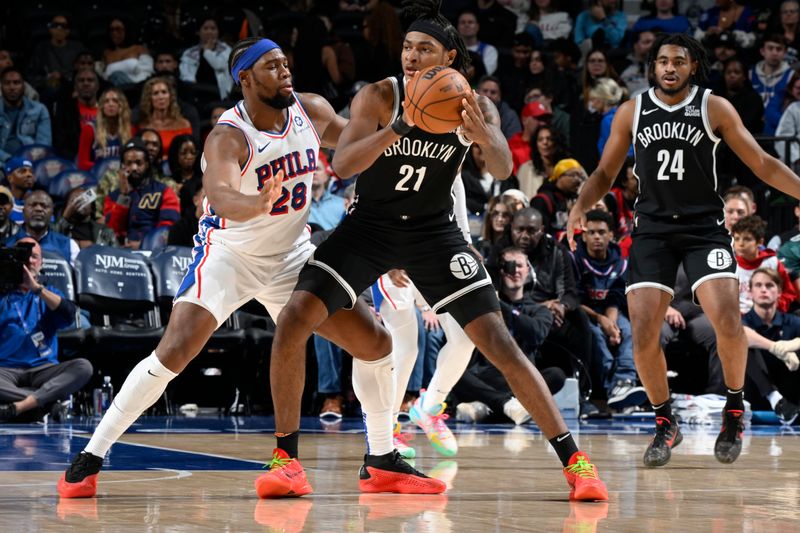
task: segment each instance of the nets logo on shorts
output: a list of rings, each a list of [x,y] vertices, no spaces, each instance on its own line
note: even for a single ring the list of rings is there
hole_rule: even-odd
[[[734,262],[728,250],[720,248],[709,251],[707,258],[707,263],[710,268],[717,270],[722,270],[727,268]]]
[[[458,253],[451,258],[450,263],[450,270],[453,276],[459,279],[465,280],[474,277],[478,271],[478,265],[475,259],[470,255],[466,253]]]

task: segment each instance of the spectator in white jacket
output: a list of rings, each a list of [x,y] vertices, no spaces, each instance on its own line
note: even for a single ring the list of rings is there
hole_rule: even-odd
[[[787,84],[784,100],[784,109],[775,132],[775,135],[779,137],[786,137],[790,136],[798,139],[798,142],[790,142],[789,146],[790,150],[788,159],[787,160],[785,142],[781,141],[775,143],[775,150],[778,155],[787,165],[792,166],[800,159],[800,124],[800,75],[794,73]]]
[[[217,85],[220,99],[226,99],[233,86],[233,81],[228,70],[228,59],[231,52],[231,47],[219,39],[219,32],[218,25],[215,19],[207,17],[203,22],[198,31],[200,41],[198,45],[190,47],[182,54],[179,69],[181,80],[191,83]]]

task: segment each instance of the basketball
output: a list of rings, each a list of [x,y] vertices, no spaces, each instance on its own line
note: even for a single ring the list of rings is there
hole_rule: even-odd
[[[431,133],[440,134],[450,132],[462,124],[462,99],[471,88],[466,79],[457,71],[451,68],[443,66],[434,66],[420,71],[407,83],[406,90],[405,104],[415,125],[425,131]]]

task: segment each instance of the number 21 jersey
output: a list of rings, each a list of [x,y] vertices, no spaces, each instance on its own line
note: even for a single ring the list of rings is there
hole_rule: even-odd
[[[658,99],[653,87],[636,97],[633,131],[633,139],[635,158],[634,174],[639,179],[639,194],[635,206],[636,213],[654,217],[667,217],[674,218],[704,216],[722,216],[724,204],[717,191],[716,152],[720,140],[711,129],[707,109],[710,90],[692,86],[686,99],[672,107]]]

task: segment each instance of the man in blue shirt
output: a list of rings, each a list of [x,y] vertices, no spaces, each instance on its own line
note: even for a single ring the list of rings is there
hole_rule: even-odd
[[[20,226],[23,222],[23,210],[25,197],[32,189],[35,183],[35,176],[32,169],[33,165],[31,161],[19,156],[15,156],[6,161],[4,168],[5,175],[10,187],[13,198],[13,209],[10,215],[10,220]]]
[[[86,359],[74,359],[59,364],[56,332],[73,324],[77,307],[65,298],[56,288],[42,286],[37,280],[42,264],[41,246],[29,236],[19,242],[32,244],[32,252],[28,264],[24,266],[23,281],[20,286],[0,295],[0,422],[9,420],[24,412],[37,408],[45,409],[56,401],[65,398],[85,385],[92,376],[92,366]]]
[[[37,144],[52,145],[51,122],[49,112],[43,104],[29,100],[24,94],[25,88],[22,73],[15,67],[8,67],[0,73],[0,89],[2,93],[0,100],[0,161],[4,162],[25,145]]]
[[[45,191],[38,190],[32,192],[26,197],[23,212],[24,220],[22,230],[15,235],[7,239],[6,245],[11,246],[24,237],[32,237],[43,249],[57,253],[74,266],[74,261],[80,249],[77,243],[72,239],[60,233],[50,230],[50,222],[53,216],[53,201]]]
[[[327,163],[318,165],[316,170],[312,178],[312,202],[308,224],[316,224],[323,230],[330,230],[336,227],[345,215],[344,198],[331,194],[328,190],[328,184],[330,177],[329,167]],[[319,157],[321,161],[326,161],[323,157]]]

